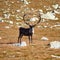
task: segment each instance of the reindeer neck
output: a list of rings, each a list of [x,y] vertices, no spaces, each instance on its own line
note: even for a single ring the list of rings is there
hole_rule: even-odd
[[[32,26],[30,26],[30,28],[29,32],[34,33],[34,27]]]

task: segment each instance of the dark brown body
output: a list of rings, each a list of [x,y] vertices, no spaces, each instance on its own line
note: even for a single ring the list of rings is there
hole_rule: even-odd
[[[32,44],[32,40],[33,30],[33,26],[28,27],[30,28],[25,28],[21,27],[19,28],[19,32],[18,43],[20,42],[21,44],[21,38],[24,36],[28,36],[29,40],[29,44],[31,42]]]

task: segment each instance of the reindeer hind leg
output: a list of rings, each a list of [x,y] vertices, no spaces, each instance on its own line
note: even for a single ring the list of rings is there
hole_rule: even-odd
[[[20,39],[20,34],[18,38],[18,44]]]
[[[21,40],[23,36],[24,35],[20,35],[20,41],[19,41],[21,45]]]

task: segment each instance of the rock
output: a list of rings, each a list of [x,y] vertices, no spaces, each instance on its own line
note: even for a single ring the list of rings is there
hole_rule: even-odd
[[[55,13],[51,12],[47,12],[46,14],[42,14],[41,17],[42,18],[54,20],[59,20],[55,17]]]
[[[28,4],[30,3],[26,0],[20,0],[25,3],[23,4]]]
[[[22,41],[24,42],[21,42],[21,44],[19,43],[12,44],[12,46],[18,46],[22,47],[27,46],[26,42]]]
[[[3,18],[1,16],[0,18],[0,22],[4,22]]]
[[[54,42],[50,42],[50,47],[51,45],[50,49],[51,48],[59,49],[60,47],[60,42],[58,41],[52,41]]]
[[[57,4],[56,4],[51,6],[55,9],[56,9],[60,6]]]
[[[42,37],[41,40],[45,40],[44,41],[49,39],[46,37]]]
[[[15,10],[18,12],[20,12],[20,10]]]
[[[13,24],[13,21],[9,21],[10,24]]]
[[[53,11],[57,14],[60,14],[60,9],[58,9],[56,10]]]
[[[8,19],[10,18],[10,14],[6,14],[5,12],[4,17]]]

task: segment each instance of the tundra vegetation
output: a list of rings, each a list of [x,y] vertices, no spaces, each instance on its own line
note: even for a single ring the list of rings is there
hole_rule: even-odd
[[[60,0],[0,0],[0,60],[29,60],[27,59],[32,60],[60,60]],[[18,42],[17,44],[18,41],[19,29],[19,27],[29,28],[29,26],[25,23],[23,19],[23,15],[26,13],[30,13],[28,12],[36,12],[40,13],[41,17],[41,19],[40,23],[35,26],[34,29],[34,33],[32,38],[33,40],[34,41],[30,44],[29,45],[29,40],[27,36],[25,37],[24,35],[22,39],[22,43],[21,47]],[[35,17],[33,18],[32,18],[29,20],[33,22],[36,21],[34,20],[38,18]]]

